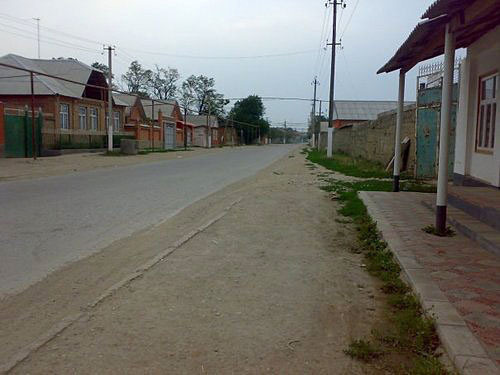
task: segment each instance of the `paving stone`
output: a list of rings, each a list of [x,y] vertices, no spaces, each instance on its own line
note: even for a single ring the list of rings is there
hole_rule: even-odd
[[[494,364],[492,360],[485,358],[481,358],[470,356],[457,356],[455,359],[455,363],[460,372],[466,375],[496,375],[500,374],[499,368]]]
[[[433,306],[437,316],[438,331],[447,350],[456,364],[466,365],[463,374],[481,374],[498,373],[496,363],[500,364],[500,275],[500,258],[484,249],[477,243],[459,233],[453,237],[441,238],[421,232],[421,228],[434,222],[434,213],[420,202],[425,201],[429,207],[434,206],[435,195],[416,193],[394,193],[366,192],[369,213],[374,215],[374,220],[382,224],[384,238],[395,253],[403,268],[402,276],[408,280],[420,297],[425,308]],[[456,218],[463,220],[471,219],[461,212],[454,212]],[[495,361],[486,359],[488,354]],[[477,199],[482,200],[479,194]]]

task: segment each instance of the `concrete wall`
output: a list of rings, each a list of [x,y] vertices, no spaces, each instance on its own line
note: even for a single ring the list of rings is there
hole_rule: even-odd
[[[461,86],[468,89],[461,90],[459,102],[459,111],[457,117],[457,125],[454,172],[458,176],[462,177],[454,180],[461,180],[465,177],[471,177],[487,184],[500,187],[500,133],[499,129],[500,123],[500,87],[499,83],[500,61],[500,26],[498,26],[468,47],[467,57],[463,63],[462,69]],[[496,100],[497,104],[495,140],[495,148],[490,152],[476,149],[476,139],[478,116],[479,83],[480,78],[495,73],[497,74]]]
[[[380,115],[377,120],[369,121],[359,124],[350,125],[334,130],[334,140],[333,144],[334,152],[344,152],[352,156],[374,161],[385,165],[390,162],[394,154],[394,147],[396,116],[396,112],[390,112]],[[402,135],[401,140],[408,136],[411,141],[408,168],[410,172],[414,172],[415,160],[415,131],[416,115],[415,106],[407,106],[403,115]],[[326,133],[321,135],[321,144],[326,146]]]

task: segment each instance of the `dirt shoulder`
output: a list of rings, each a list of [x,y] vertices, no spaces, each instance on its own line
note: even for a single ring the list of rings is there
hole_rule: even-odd
[[[193,205],[165,223],[117,242],[100,253],[69,266],[23,292],[0,302],[0,318],[2,334],[0,341],[0,363],[6,363],[28,345],[70,315],[83,311],[83,317],[51,339],[13,369],[12,373],[301,373],[357,374],[366,372],[362,366],[342,353],[353,338],[366,335],[381,318],[383,300],[374,281],[363,269],[361,255],[349,251],[356,238],[350,226],[336,222],[336,205],[318,186],[318,170],[309,170],[298,148],[293,153],[252,177],[239,182]],[[101,293],[183,236],[213,219],[223,211],[224,216],[179,247],[176,251],[93,308],[86,306]],[[228,204],[240,199],[230,210],[224,211]]]
[[[180,158],[187,158],[211,153],[223,152],[224,148],[214,148],[210,149],[198,148],[193,148],[186,151],[180,151],[161,153],[150,153],[145,155],[123,156],[104,156],[102,152],[96,153],[89,153],[73,154],[50,157],[40,157],[35,160],[22,158],[0,158],[0,182],[25,179],[37,178],[60,175],[91,170],[101,168],[108,168],[162,161]]]

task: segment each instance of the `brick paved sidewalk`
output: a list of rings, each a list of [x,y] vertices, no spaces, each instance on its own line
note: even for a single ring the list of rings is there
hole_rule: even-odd
[[[401,265],[404,274],[421,299],[425,308],[432,308],[432,312],[436,314],[438,332],[448,353],[461,373],[468,374],[496,374],[500,372],[500,257],[486,251],[475,242],[458,233],[455,237],[442,238],[422,232],[423,227],[434,223],[434,214],[422,204],[422,200],[432,200],[436,196],[428,194],[413,193],[361,192],[360,196],[366,205],[370,214]]]

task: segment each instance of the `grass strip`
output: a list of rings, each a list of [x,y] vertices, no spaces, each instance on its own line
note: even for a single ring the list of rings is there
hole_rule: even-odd
[[[382,281],[382,292],[386,295],[389,308],[388,320],[391,324],[384,327],[383,331],[373,330],[371,340],[355,339],[344,352],[351,357],[364,362],[381,364],[392,373],[400,373],[424,375],[436,374],[445,375],[450,373],[439,360],[438,348],[440,343],[436,331],[433,317],[426,315],[418,299],[400,276],[401,270],[386,242],[382,240],[375,222],[371,219],[363,202],[358,195],[358,191],[392,191],[392,181],[371,180],[355,182],[348,182],[331,179],[320,188],[326,191],[336,193],[342,206],[339,210],[340,215],[351,218],[357,230],[358,250],[365,255],[367,271]],[[424,192],[434,192],[436,187],[412,181],[402,181],[402,190]],[[349,169],[360,176],[375,175],[371,167],[363,163]],[[404,358],[404,361],[396,361],[387,359],[394,355]],[[326,168],[335,170],[339,166],[330,161]],[[309,158],[315,151],[309,151],[308,158],[312,162],[316,157]]]

